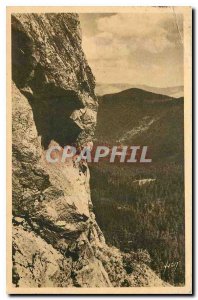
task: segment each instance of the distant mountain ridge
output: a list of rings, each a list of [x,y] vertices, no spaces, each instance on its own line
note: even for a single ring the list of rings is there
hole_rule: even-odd
[[[168,96],[163,94],[157,93],[153,91],[148,91],[138,88],[131,88],[116,93],[103,95],[102,98],[104,100],[108,99],[109,102],[112,99],[121,100],[121,98],[126,101],[129,101],[127,100],[131,99],[131,101],[145,102],[149,101],[151,103],[160,102],[164,102],[176,100],[183,99],[183,97],[176,98],[172,96]]]
[[[184,96],[184,88],[183,86],[163,87],[164,88],[158,87],[153,87],[145,85],[139,85],[125,84],[119,83],[121,84],[106,84],[100,83],[96,85],[96,93],[98,96],[102,96],[106,94],[112,94],[121,92],[132,88],[136,88],[150,92],[159,94],[166,95],[170,97],[179,98]]]
[[[183,97],[179,98],[170,97],[165,95],[150,92],[136,88],[132,88],[113,94],[109,94],[99,97],[99,106],[95,136],[96,142],[104,143],[108,143],[113,145],[117,143],[121,143],[125,145],[146,145],[151,149],[153,161],[158,161],[164,159],[174,161],[183,161]]]

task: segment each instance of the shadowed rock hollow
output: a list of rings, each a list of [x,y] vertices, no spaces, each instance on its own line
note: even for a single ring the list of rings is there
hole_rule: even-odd
[[[89,177],[89,169],[82,171],[80,165],[74,165],[72,160],[65,164],[48,164],[45,159],[45,150],[53,143],[61,145],[76,144],[81,145],[92,139],[96,122],[97,106],[97,100],[94,93],[95,82],[91,70],[88,65],[81,47],[81,33],[77,14],[14,14],[12,18],[12,96],[13,172],[13,285],[17,287],[99,287],[122,286],[161,286],[165,285],[143,261],[133,261],[132,256],[123,254],[116,249],[108,247],[93,214],[90,196]]]

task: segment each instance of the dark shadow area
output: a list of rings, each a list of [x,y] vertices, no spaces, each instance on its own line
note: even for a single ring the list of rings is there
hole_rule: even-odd
[[[20,24],[17,19],[13,16],[12,17],[12,70],[12,78],[15,83],[19,88],[24,86],[24,82],[27,82],[27,80],[31,73],[35,64],[35,58],[32,57],[32,54],[33,44],[31,40],[23,30],[22,26]]]
[[[32,41],[24,31],[24,29],[14,16],[12,16],[12,78],[16,85],[28,100],[32,108],[34,119],[38,134],[41,138],[41,142],[44,149],[47,149],[52,139],[53,140],[60,144],[62,147],[69,144],[75,144],[77,138],[81,131],[81,129],[70,117],[74,110],[77,110],[84,107],[76,92],[72,90],[66,90],[54,84],[49,83],[46,81],[45,70],[41,64],[37,62],[34,56],[36,52],[35,46]]]
[[[72,91],[64,91],[64,95],[58,94],[58,88],[56,95],[52,93],[50,97],[50,90],[48,90],[47,96],[37,97],[30,97],[28,98],[30,105],[31,105],[38,134],[41,138],[41,142],[44,149],[47,149],[49,144],[51,140],[53,140],[60,144],[63,147],[68,144],[74,144],[81,130],[70,117],[73,111],[81,107],[77,97]]]

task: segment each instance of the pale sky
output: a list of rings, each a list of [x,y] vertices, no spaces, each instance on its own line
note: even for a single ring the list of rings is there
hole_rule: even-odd
[[[128,14],[124,13],[112,14],[106,14],[90,13],[80,14],[80,19],[82,31],[82,46],[90,66],[98,83],[125,83],[141,85],[148,85],[154,87],[165,87],[183,85],[183,21],[181,13],[176,15],[173,13],[144,13]]]

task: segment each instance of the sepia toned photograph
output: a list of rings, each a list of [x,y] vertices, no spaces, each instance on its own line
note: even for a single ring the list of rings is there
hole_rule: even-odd
[[[192,23],[192,8],[186,7],[7,7],[7,293],[12,294],[192,294],[192,289],[192,129]]]

